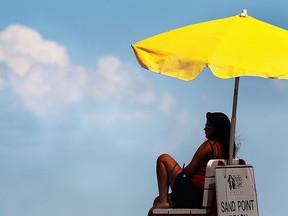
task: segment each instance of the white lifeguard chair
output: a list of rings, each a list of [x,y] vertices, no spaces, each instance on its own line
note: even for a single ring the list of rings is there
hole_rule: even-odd
[[[204,191],[203,195],[202,208],[180,208],[158,209],[153,209],[153,216],[189,216],[219,216],[240,215],[259,216],[258,209],[256,187],[253,168],[251,165],[246,165],[245,161],[241,159],[233,159],[232,165],[226,165],[227,161],[220,159],[213,159],[208,162],[206,169]]]

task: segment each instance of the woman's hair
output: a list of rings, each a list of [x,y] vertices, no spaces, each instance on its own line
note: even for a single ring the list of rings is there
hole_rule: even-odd
[[[230,130],[231,126],[229,118],[223,113],[219,112],[213,112],[215,113],[207,112],[206,117],[207,119],[211,124],[214,130],[214,135],[213,133],[211,139],[216,139],[220,144],[222,147],[223,155],[224,159],[228,159],[229,157],[229,150],[230,134]],[[236,146],[234,142],[234,147],[233,156],[235,156],[236,148]]]

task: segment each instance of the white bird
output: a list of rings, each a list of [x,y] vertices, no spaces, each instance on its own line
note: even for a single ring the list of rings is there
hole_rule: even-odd
[[[245,17],[248,16],[247,11],[246,9],[243,9],[240,15],[241,17]]]

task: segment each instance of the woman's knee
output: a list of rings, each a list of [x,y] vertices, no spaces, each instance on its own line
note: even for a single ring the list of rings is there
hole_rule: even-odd
[[[172,158],[171,157],[170,155],[165,153],[166,154],[162,154],[158,157],[157,162],[157,163],[166,161]]]

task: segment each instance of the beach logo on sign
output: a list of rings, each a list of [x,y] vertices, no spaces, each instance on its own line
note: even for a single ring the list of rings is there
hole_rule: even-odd
[[[228,178],[228,182],[230,191],[233,190],[239,189],[243,186],[242,183],[242,179],[241,175],[229,175]]]

